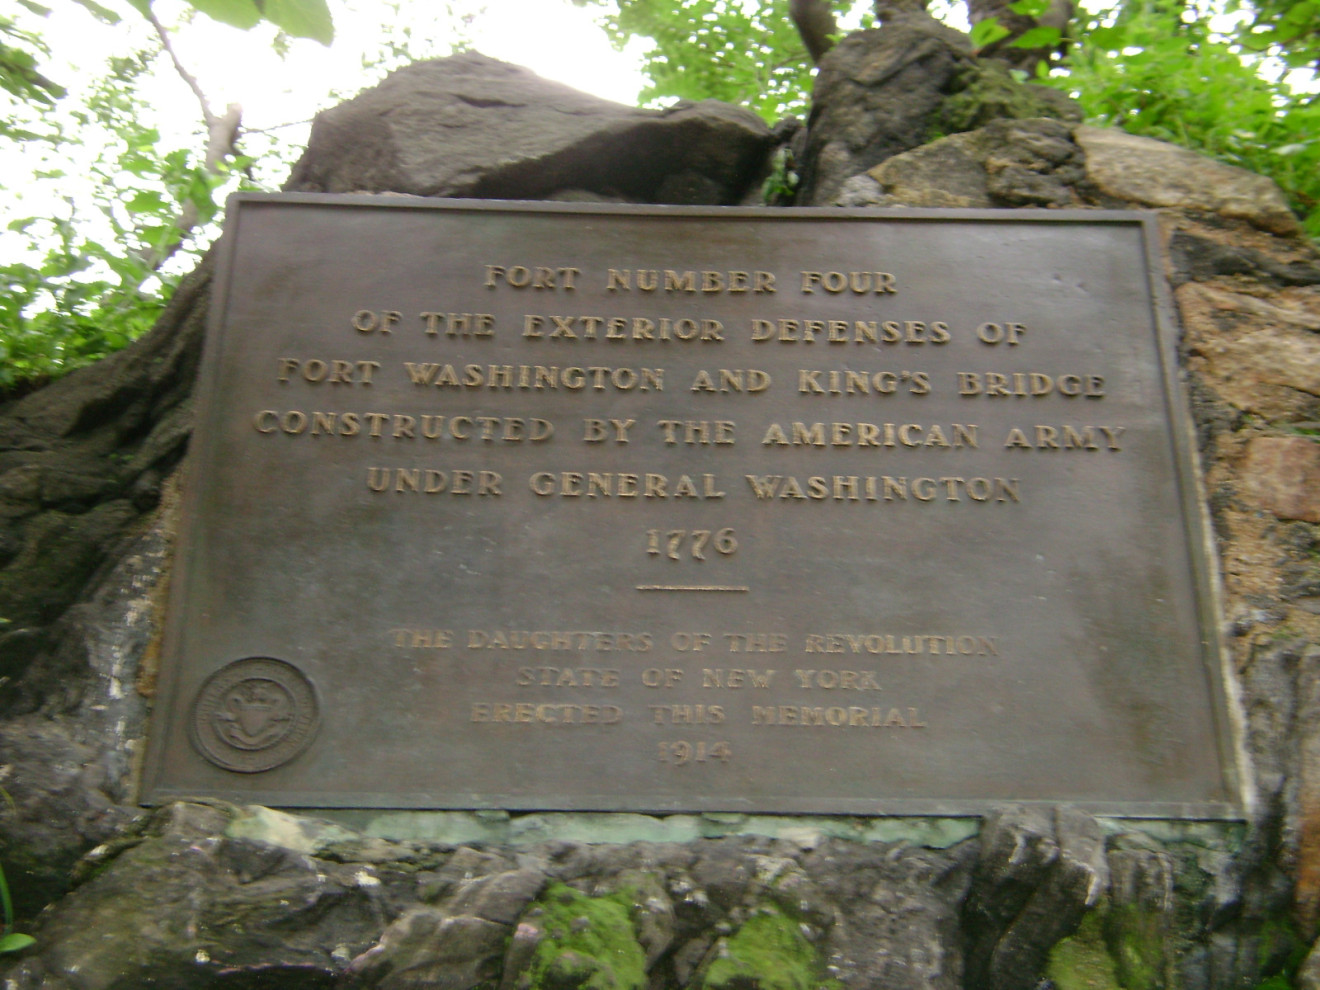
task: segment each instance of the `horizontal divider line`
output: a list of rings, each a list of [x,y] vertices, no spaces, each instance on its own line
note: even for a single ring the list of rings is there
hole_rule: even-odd
[[[662,585],[639,585],[635,588],[640,591],[690,591],[713,592],[749,592],[749,586],[722,586],[714,585],[692,586]]]

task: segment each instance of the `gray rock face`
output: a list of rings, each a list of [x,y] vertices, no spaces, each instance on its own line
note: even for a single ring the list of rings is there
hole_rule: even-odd
[[[840,914],[829,937],[830,971],[847,987],[892,987],[896,990],[956,990],[963,985],[964,953],[950,949],[961,942],[957,907],[965,896],[977,850],[973,842],[967,842],[945,852],[909,847],[889,850],[882,860],[874,847],[831,844],[814,851],[807,859],[806,867]]]
[[[989,191],[980,180],[971,188],[955,188],[951,202],[933,194],[931,201],[911,205],[948,206],[964,205],[1065,206],[1049,183],[1028,189],[1028,175],[1062,166],[1069,157],[1078,168],[1081,156],[1064,125],[1080,123],[1082,110],[1062,92],[1038,85],[1020,83],[1001,63],[973,57],[967,38],[923,14],[906,13],[879,29],[850,34],[823,59],[814,89],[812,114],[801,155],[802,182],[797,205],[893,205],[858,177],[911,150],[931,151],[919,164],[908,164],[909,192],[923,185],[926,175],[912,175],[912,169],[939,172],[946,157],[959,173],[968,155],[984,162],[988,145],[1007,150],[1009,159],[991,170],[992,177],[1005,168],[1009,174],[993,178]],[[1056,120],[1070,149],[1041,148],[1058,137],[1037,127],[1008,136],[993,129],[1041,118]],[[970,130],[983,135],[971,143],[956,140]],[[936,141],[941,135],[956,135],[952,143]],[[936,180],[935,189],[948,189],[951,183]]]
[[[23,984],[95,990],[139,986],[207,986],[243,975],[265,979],[272,985],[312,985],[343,970],[351,957],[372,945],[388,912],[388,889],[373,868],[316,860],[284,847],[224,836],[227,812],[199,805],[176,805],[154,816],[143,832],[100,865],[102,872],[81,887],[43,922],[42,952],[19,966],[14,978]]]
[[[1079,127],[1076,137],[1087,153],[1088,167],[1095,182],[1108,194],[1124,200],[1156,207],[1173,206],[1200,209],[1246,220],[1266,230],[1283,235],[1297,232],[1298,224],[1277,186],[1270,180],[1241,169],[1215,162],[1191,151],[1146,137],[1130,135],[1116,128]]]
[[[1011,207],[1055,207],[1078,206],[1095,199],[1087,179],[1085,157],[1066,124],[1056,119],[999,119],[979,129],[950,136],[893,157],[844,184],[839,205],[899,205],[968,208]]]
[[[141,659],[158,633],[158,595],[169,544],[169,511],[159,503],[186,444],[190,422],[188,399],[200,354],[211,266],[206,261],[180,287],[157,328],[128,349],[0,409],[0,511],[7,543],[17,551],[0,562],[0,615],[9,620],[0,639],[0,715],[0,759],[12,804],[0,820],[0,860],[14,890],[16,910],[25,917],[67,888],[69,867],[91,846],[106,839],[134,815],[129,774],[135,748],[143,734],[146,702],[137,689]]]
[[[6,987],[99,990],[134,987],[313,987],[470,990],[480,987],[699,987],[814,987],[833,977],[844,987],[895,990],[957,990],[961,987],[1035,987],[1045,973],[1049,952],[1104,895],[1123,906],[1146,909],[1165,929],[1175,928],[1172,907],[1190,884],[1205,886],[1206,874],[1176,869],[1170,856],[1139,834],[1118,835],[1107,849],[1096,820],[1070,809],[1008,810],[989,819],[982,836],[939,851],[906,844],[738,837],[671,844],[596,846],[562,841],[505,851],[365,839],[330,823],[226,806],[179,803],[160,810],[89,859],[81,886],[43,916],[31,954],[0,971]]]
[[[981,835],[981,854],[964,908],[964,926],[968,935],[966,986],[975,990],[1030,990],[1037,984],[1053,945],[1074,932],[1087,911],[1095,905],[1108,886],[1109,876],[1104,840],[1095,820],[1074,810],[1019,807],[992,814],[985,819]]]
[[[352,101],[318,115],[305,157],[296,165],[285,188],[290,191],[341,192],[386,190],[425,196],[520,199],[572,198],[585,192],[601,198],[640,203],[734,205],[756,190],[773,139],[767,126],[753,113],[715,101],[685,103],[660,112],[626,108],[541,79],[528,71],[472,52],[407,67]]]

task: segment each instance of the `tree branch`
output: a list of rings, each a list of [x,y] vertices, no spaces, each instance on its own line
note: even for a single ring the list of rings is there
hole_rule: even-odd
[[[828,0],[789,0],[789,8],[790,16],[813,63],[818,63],[825,53],[832,47],[837,29],[836,22]]]
[[[301,120],[291,121],[259,128],[247,127],[244,128],[244,133],[249,134],[270,134],[281,129],[308,125],[312,122],[312,118],[306,118]]]
[[[238,103],[230,103],[223,115],[215,114],[197,80],[185,67],[175,51],[169,33],[148,5],[146,15],[177,72],[197,98],[207,130],[207,138],[203,167],[207,173],[218,176],[223,160],[237,153],[237,143],[241,125],[242,109]],[[140,260],[155,272],[180,248],[184,240],[198,224],[200,215],[197,205],[190,200],[183,203],[179,214],[174,221],[175,235],[168,243],[151,250]]]
[[[201,108],[203,119],[209,131],[212,127],[215,120],[215,116],[204,93],[195,77],[184,67],[173,46],[169,34],[152,9],[148,5],[145,15],[153,27],[165,51],[169,56],[177,72],[197,98]]]

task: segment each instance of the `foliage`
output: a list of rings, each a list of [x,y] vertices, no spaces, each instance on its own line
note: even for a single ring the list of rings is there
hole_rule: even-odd
[[[146,0],[72,0],[93,18],[114,27],[126,47],[140,47],[133,55],[110,58],[92,86],[74,85],[71,93],[50,77],[64,71],[73,83],[96,66],[62,66],[42,23],[52,11],[33,0],[18,0],[14,18],[0,14],[0,174],[7,191],[0,236],[0,399],[11,397],[121,348],[151,327],[182,272],[188,270],[218,231],[214,219],[225,196],[236,189],[270,187],[287,169],[296,148],[278,137],[279,127],[265,131],[242,129],[242,154],[234,148],[208,161],[206,148],[223,116],[210,109],[204,90],[169,46],[177,26],[166,26],[161,17],[189,24],[199,12],[240,28],[263,23],[266,30],[253,33],[253,45],[268,44],[281,59],[292,49],[291,35],[329,42],[332,31],[327,0],[156,0],[162,15]],[[401,0],[371,0],[370,11],[380,18],[378,33],[348,39],[365,69],[379,74],[412,60],[460,48],[481,8],[480,0],[449,0],[420,17]],[[202,110],[182,137],[178,118],[156,104],[160,87],[172,85]],[[321,93],[322,105],[348,98],[353,92]],[[356,0],[341,0],[341,10],[353,15]],[[162,122],[175,132],[163,134],[152,122]]]
[[[1320,236],[1320,99],[1298,95],[1286,83],[1264,75],[1256,61],[1246,58],[1242,39],[1220,36],[1211,28],[1211,12],[1198,12],[1177,0],[1130,0],[1111,23],[1095,16],[1078,31],[1086,44],[1075,46],[1065,62],[1065,73],[1046,80],[1067,90],[1081,103],[1088,120],[1184,145],[1223,161],[1272,177],[1288,195],[1312,236]]]
[[[5,232],[28,246],[0,266],[0,395],[29,389],[123,347],[152,326],[178,277],[198,253],[187,244],[195,231],[208,238],[223,195],[241,185],[249,159],[233,158],[206,166],[203,138],[192,147],[172,147],[157,129],[143,122],[153,116],[143,90],[153,66],[165,54],[161,42],[127,56],[110,57],[105,72],[75,106],[64,105],[65,89],[36,68],[52,52],[38,31],[6,17],[0,20],[0,121],[0,138],[27,146],[22,160],[33,167],[25,193],[74,186],[79,195],[33,196],[42,207],[39,215],[15,216],[19,196],[10,207]],[[192,7],[227,23],[249,26],[264,17],[286,33],[328,42],[332,36],[326,0],[200,0]],[[78,0],[100,21],[119,26],[121,14],[92,0]],[[126,0],[163,32],[147,0]],[[28,0],[20,0],[31,16],[47,17],[51,10]],[[52,212],[46,204],[54,197],[64,209]],[[168,260],[181,246],[185,251],[174,264]]]
[[[229,174],[211,174],[202,165],[199,152],[164,147],[159,131],[145,125],[139,83],[155,52],[111,59],[110,73],[95,86],[85,104],[73,110],[68,120],[50,118],[45,144],[56,146],[75,142],[68,132],[98,131],[110,136],[99,148],[84,148],[78,178],[88,183],[89,200],[65,196],[66,214],[18,217],[6,229],[27,238],[33,248],[21,259],[0,268],[0,390],[34,384],[89,363],[129,343],[152,325],[179,270],[159,267],[183,236],[176,222],[184,204],[192,204],[203,224],[216,214],[219,193]],[[36,181],[57,184],[70,181],[69,165],[51,166],[36,171]]]
[[[1234,0],[1228,9],[1253,15],[1240,33],[1240,41],[1248,51],[1276,56],[1294,68],[1309,67],[1320,70],[1320,3],[1315,0],[1253,0],[1250,4]]]
[[[14,914],[12,900],[6,879],[2,870],[0,870],[0,907],[3,911],[3,928],[0,932],[0,955],[16,953],[36,943],[32,936],[14,932]]]
[[[3,919],[3,926],[0,930],[0,955],[17,953],[36,942],[32,936],[14,932],[14,911],[12,898],[4,872],[0,868],[0,913]],[[14,801],[8,792],[0,787],[0,795],[10,807],[14,809]]]
[[[222,23],[246,29],[266,19],[286,35],[313,39],[328,46],[333,40],[333,23],[326,0],[193,0],[191,7]],[[44,39],[34,31],[20,27],[12,17],[0,15],[0,87],[25,103],[51,105],[66,93],[66,88],[49,79],[38,70],[38,58],[48,58],[51,53]],[[114,10],[94,0],[74,0],[106,24],[118,24],[122,18]],[[48,17],[51,9],[33,0],[16,0],[22,7],[38,17]],[[151,0],[126,0],[143,17],[152,17]],[[7,130],[4,123],[0,121],[0,137],[28,137]]]
[[[767,3],[745,3],[740,0],[618,0],[617,9],[604,11],[601,21],[612,41],[621,48],[633,37],[649,38],[650,46],[643,55],[643,70],[651,81],[641,94],[642,101],[698,100],[712,98],[747,106],[770,122],[789,114],[805,114],[812,78],[812,64],[788,15],[788,0],[773,0]],[[604,2],[600,0],[574,0],[579,4]]]
[[[771,161],[770,172],[762,186],[762,198],[765,203],[770,205],[791,204],[795,198],[800,177],[795,170],[790,149],[786,147],[779,147],[775,152]]]
[[[1083,11],[1070,32],[1075,41],[1065,62],[1044,80],[1078,98],[1090,120],[1176,143],[1273,178],[1284,189],[1312,236],[1320,236],[1320,97],[1297,91],[1280,77],[1285,66],[1320,68],[1320,0],[1119,0],[1099,13]],[[787,0],[757,5],[734,0],[618,0],[617,10],[602,13],[602,22],[617,46],[636,36],[650,40],[644,66],[653,83],[643,94],[647,100],[717,98],[748,105],[768,120],[803,111],[811,80],[810,64],[787,15]],[[1060,29],[1041,25],[1010,41],[1008,48],[1049,49],[1062,41]],[[986,18],[973,27],[970,38],[977,49],[992,45],[1009,34],[994,18]],[[1046,12],[1050,0],[1016,0],[1007,9],[1033,18]],[[857,0],[838,0],[843,17],[856,17]],[[931,11],[948,16],[948,7],[935,0]]]
[[[1050,49],[1056,47],[1062,39],[1062,31],[1056,26],[1037,26],[1029,29],[1008,43],[1007,47],[1026,49]],[[974,48],[980,49],[1009,36],[1011,32],[994,17],[987,17],[973,26],[968,36]],[[1050,0],[1016,0],[1006,8],[1014,13],[1029,17],[1037,17],[1045,13],[1050,5]]]
[[[49,106],[66,92],[63,87],[49,79],[38,70],[38,59],[48,56],[49,50],[42,38],[36,33],[22,28],[12,18],[0,15],[0,88],[21,102]],[[15,126],[10,119],[0,117],[0,138],[21,139],[36,139],[39,134]]]
[[[44,219],[56,240],[38,264],[18,263],[0,266],[0,324],[5,330],[0,342],[0,389],[14,389],[21,385],[31,386],[92,361],[124,346],[149,327],[162,306],[157,296],[123,297],[114,291],[118,286],[110,279],[82,278],[93,258],[107,254],[93,241],[78,241],[74,225],[69,218]]]
[[[246,30],[254,27],[263,20],[273,23],[284,33],[294,37],[308,38],[329,46],[334,36],[332,19],[326,0],[190,0],[192,7],[219,22]],[[151,0],[127,0],[146,17],[151,7]]]

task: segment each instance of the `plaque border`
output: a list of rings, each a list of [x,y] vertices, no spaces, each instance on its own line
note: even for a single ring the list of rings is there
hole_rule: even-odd
[[[997,805],[1018,804],[1048,807],[1065,804],[1099,815],[1119,818],[1241,821],[1250,813],[1250,763],[1246,756],[1244,724],[1224,628],[1223,589],[1183,368],[1178,359],[1178,322],[1164,267],[1158,216],[1155,211],[1096,209],[950,209],[946,208],[724,207],[460,199],[364,194],[298,193],[237,193],[227,200],[225,231],[217,243],[205,340],[197,384],[196,423],[208,423],[221,399],[214,384],[220,368],[213,352],[222,346],[230,279],[242,216],[247,206],[301,204],[348,209],[445,211],[479,213],[693,217],[734,221],[755,218],[849,222],[872,221],[923,223],[963,222],[1138,227],[1165,402],[1200,632],[1200,660],[1207,684],[1226,801],[1150,802],[1103,800],[1054,800],[891,798],[835,799],[831,811],[821,811],[819,798],[741,799],[735,796],[705,808],[685,799],[645,799],[619,794],[583,795],[529,803],[525,795],[485,793],[462,805],[413,792],[404,799],[392,792],[328,795],[319,790],[244,788],[243,802],[281,807],[344,809],[566,811],[672,814],[735,813],[760,815],[978,817]],[[180,644],[187,577],[182,568],[171,576],[162,640],[160,674],[149,720],[138,802],[147,805],[212,794],[161,783],[165,720],[176,707],[182,685],[178,665],[168,661]],[[197,457],[187,458],[174,562],[189,560],[192,535],[188,520],[196,513]],[[203,684],[225,666],[219,664],[200,675]]]

